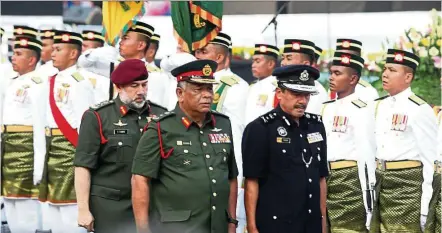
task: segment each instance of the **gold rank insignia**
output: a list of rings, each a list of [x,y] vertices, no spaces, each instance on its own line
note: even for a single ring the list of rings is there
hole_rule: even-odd
[[[258,97],[256,105],[257,104],[259,106],[265,106],[266,103],[268,98],[268,95],[264,94],[260,94]]]
[[[205,76],[209,76],[212,72],[212,69],[211,68],[208,64],[203,67],[202,72]]]
[[[405,131],[406,129],[408,118],[408,116],[403,114],[393,114],[391,126],[391,130],[396,131]]]
[[[116,123],[112,123],[116,126],[122,127],[127,125],[127,123],[123,123],[121,120],[121,119]]]
[[[345,133],[347,128],[348,122],[348,117],[342,116],[334,116],[332,131],[333,132]]]

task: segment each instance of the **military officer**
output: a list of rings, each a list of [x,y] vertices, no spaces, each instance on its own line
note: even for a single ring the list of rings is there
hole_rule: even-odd
[[[133,156],[144,127],[151,119],[167,109],[146,100],[148,73],[143,62],[137,59],[130,59],[122,62],[112,74],[112,81],[118,88],[119,96],[113,100],[107,101],[93,107],[84,114],[80,128],[78,144],[74,162],[75,168],[75,183],[79,214],[78,223],[89,231],[99,232],[136,232],[131,201],[131,192],[130,181]]]
[[[256,80],[250,85],[246,102],[245,121],[246,125],[258,117],[274,108],[277,104],[277,100],[275,96],[276,82],[276,78],[271,74],[276,66],[279,55],[279,50],[276,46],[265,44],[255,44],[255,49],[253,57],[252,69],[252,73]]]
[[[325,215],[326,187],[325,178],[328,174],[326,152],[327,152],[325,131],[321,116],[305,112],[311,93],[316,91],[314,81],[319,77],[319,71],[309,65],[288,65],[274,70],[273,75],[278,79],[278,87],[276,91],[279,104],[276,108],[256,119],[246,126],[242,143],[243,166],[245,181],[245,202],[247,217],[247,227],[249,233],[266,233],[283,232],[314,233],[325,232]]]
[[[34,232],[42,227],[39,220],[41,214],[39,209],[38,194],[38,189],[33,183],[34,150],[33,145],[34,139],[33,134],[44,134],[44,130],[33,129],[32,124],[32,108],[36,106],[35,100],[37,96],[42,94],[39,86],[43,85],[43,80],[35,69],[40,57],[40,53],[42,48],[42,42],[38,39],[26,37],[15,37],[14,42],[14,52],[12,58],[12,64],[14,71],[20,75],[13,78],[5,90],[2,115],[1,129],[3,138],[2,143],[2,174],[1,178],[2,186],[1,192],[4,199],[5,209],[9,227],[12,232]]]
[[[157,233],[181,232],[186,233],[235,232],[236,223],[237,177],[238,172],[236,165],[229,117],[209,109],[213,100],[213,90],[212,86],[216,81],[213,76],[213,72],[218,68],[216,62],[209,60],[197,60],[174,69],[172,73],[177,79],[179,83],[177,89],[178,103],[174,111],[164,113],[150,123],[137,148],[132,169],[133,174],[132,183],[132,200],[137,227],[140,233],[151,231]]]
[[[38,68],[38,71],[46,81],[50,78],[48,77],[55,75],[58,71],[53,65],[53,63],[51,59],[51,54],[53,50],[53,49],[55,30],[51,29],[47,29],[45,30],[41,30],[40,33],[40,38],[43,44],[43,47],[41,53],[41,61],[42,65]]]
[[[148,64],[148,71],[151,72],[155,72],[160,70],[158,66],[155,63],[155,57],[158,51],[160,43],[160,38],[161,38],[159,34],[153,34],[150,41],[149,47],[145,54],[145,59]]]
[[[359,40],[341,38],[337,39],[336,46],[336,51],[339,52],[343,52],[353,54],[360,56],[362,56],[362,42],[358,41]],[[360,96],[361,100],[365,101],[366,102],[370,102],[379,97],[377,90],[368,82],[362,79],[360,79],[357,86],[356,87],[356,93]]]
[[[371,220],[373,190],[375,183],[375,155],[376,147],[374,138],[373,123],[367,104],[354,93],[364,65],[364,59],[359,56],[347,53],[335,52],[330,69],[330,90],[337,93],[337,99],[325,102],[322,109],[323,122],[326,130],[328,143],[327,152],[330,174],[327,180],[327,214],[330,225],[330,232],[366,232]],[[368,182],[365,170],[366,164],[368,169]]]
[[[429,207],[428,217],[425,228],[425,233],[439,233],[441,229],[441,186],[442,154],[442,123],[441,125],[442,118],[442,111],[439,111],[437,120],[438,124],[437,150],[437,159],[434,163],[433,189],[432,198],[430,202]]]
[[[314,43],[310,41],[306,40],[294,39],[287,39],[284,41],[284,45],[282,57],[281,66],[290,65],[308,65],[313,66],[316,62],[316,48]],[[308,105],[306,111],[307,112],[315,114],[320,114],[322,105],[323,102],[327,101],[327,92],[320,82],[315,79],[315,85],[317,92],[312,94]]]
[[[76,62],[81,52],[81,35],[77,33],[64,31],[57,31],[54,37],[54,51],[52,55],[53,65],[60,71],[54,76],[50,77],[49,81],[45,86],[45,95],[41,95],[35,102],[39,103],[33,119],[33,125],[39,129],[46,127],[46,139],[44,134],[38,134],[38,145],[35,141],[34,182],[39,184],[39,200],[49,204],[47,209],[43,211],[43,228],[55,232],[85,232],[85,230],[78,227],[76,219],[78,214],[74,185],[74,168],[73,163],[75,151],[78,141],[78,130],[83,113],[94,103],[94,91],[90,82],[76,66]]]
[[[412,232],[421,232],[425,224],[432,192],[433,164],[436,159],[437,135],[437,128],[436,117],[431,108],[426,102],[411,91],[410,87],[415,71],[419,64],[419,57],[411,53],[399,50],[389,49],[387,53],[385,66],[382,74],[383,88],[390,94],[380,98],[375,101],[372,115],[375,119],[375,126],[377,151],[376,156],[377,161],[376,182],[377,199],[375,205],[375,210],[369,232],[395,232],[399,231]]]
[[[235,157],[239,172],[238,177],[239,190],[238,197],[238,206],[237,216],[241,223],[238,232],[242,233],[245,225],[245,212],[244,210],[242,182],[242,167],[241,144],[242,137],[245,126],[245,111],[247,96],[247,92],[249,87],[246,81],[231,71],[226,62],[230,56],[231,37],[221,31],[211,42],[204,47],[196,51],[195,56],[199,59],[209,59],[217,62],[218,66],[216,71],[214,74],[215,79],[219,84],[214,87],[214,99],[211,108],[228,116],[231,122],[233,138],[233,142],[235,146]]]

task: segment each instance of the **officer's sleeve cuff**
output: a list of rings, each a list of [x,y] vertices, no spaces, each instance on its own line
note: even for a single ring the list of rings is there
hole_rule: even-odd
[[[75,155],[74,162],[74,166],[77,167],[83,167],[91,169],[96,169],[97,161],[97,159],[95,155],[91,155],[82,153],[78,153],[76,154]]]
[[[155,164],[149,163],[145,161],[137,159],[136,158],[133,162],[132,170],[132,174],[140,175],[145,177],[149,177],[155,179],[158,177],[159,169],[159,165]]]

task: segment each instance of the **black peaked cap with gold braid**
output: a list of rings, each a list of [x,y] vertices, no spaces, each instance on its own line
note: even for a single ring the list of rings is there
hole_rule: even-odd
[[[420,58],[416,55],[412,53],[406,51],[393,49],[389,49],[387,52],[386,59],[386,63],[391,63],[403,65],[412,68],[414,71],[418,67],[420,62]]]
[[[178,82],[185,81],[192,83],[203,84],[215,84],[219,83],[214,79],[213,73],[217,68],[217,62],[210,60],[197,60],[190,62],[180,66],[172,70],[171,73],[174,77],[176,77]]]
[[[279,50],[276,46],[265,44],[255,44],[255,45],[254,55],[259,55],[259,54],[271,56],[277,59],[279,56]]]
[[[357,71],[360,76],[362,70],[364,67],[364,59],[360,56],[348,53],[339,52],[335,52],[332,61],[332,65],[335,66],[343,66],[352,68]]]
[[[105,38],[101,35],[101,33],[95,31],[87,30],[83,30],[82,33],[82,37],[83,41],[94,41],[98,42],[103,43],[105,42]]]
[[[231,41],[231,37],[228,35],[222,32],[219,32],[217,36],[211,41],[209,42],[212,44],[216,44],[229,48],[232,42]]]
[[[40,38],[41,40],[45,39],[49,39],[53,40],[55,35],[55,30],[53,29],[46,29],[44,30],[40,30]]]
[[[150,40],[150,43],[153,43],[159,45],[161,37],[159,34],[153,34]]]
[[[82,35],[78,33],[65,31],[59,31],[58,29],[55,33],[54,40],[54,44],[62,43],[71,44],[82,45],[82,40],[83,42]]]
[[[312,42],[307,40],[297,39],[286,39],[285,41],[284,39],[284,44],[283,53],[301,53],[309,55],[313,60],[315,57],[315,44]]]
[[[14,25],[13,36],[15,37],[22,36],[20,37],[24,36],[33,38],[37,38],[39,35],[39,33],[37,29],[28,26],[18,25]]]
[[[149,39],[153,36],[154,32],[154,27],[146,23],[140,21],[139,20],[136,24],[129,28],[128,32],[131,31],[141,34],[149,38]]]
[[[336,51],[339,52],[343,52],[352,51],[358,53],[356,54],[361,54],[362,48],[362,42],[353,39],[349,39],[339,38],[341,39],[337,39],[336,46]]]
[[[319,47],[315,45],[314,46],[315,51],[314,60],[317,61],[318,61],[323,51],[324,50]]]
[[[42,49],[42,42],[39,40],[35,38],[23,37],[15,37],[14,42],[14,49],[21,48],[29,49],[34,51],[38,53],[40,53]]]

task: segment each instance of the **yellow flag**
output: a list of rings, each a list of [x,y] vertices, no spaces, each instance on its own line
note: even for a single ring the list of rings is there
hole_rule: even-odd
[[[144,6],[144,1],[104,1],[102,9],[103,19],[103,33],[105,37],[107,43],[113,46],[118,40],[121,35],[124,35],[131,26],[136,23],[136,16],[140,16],[144,15],[145,11]]]

